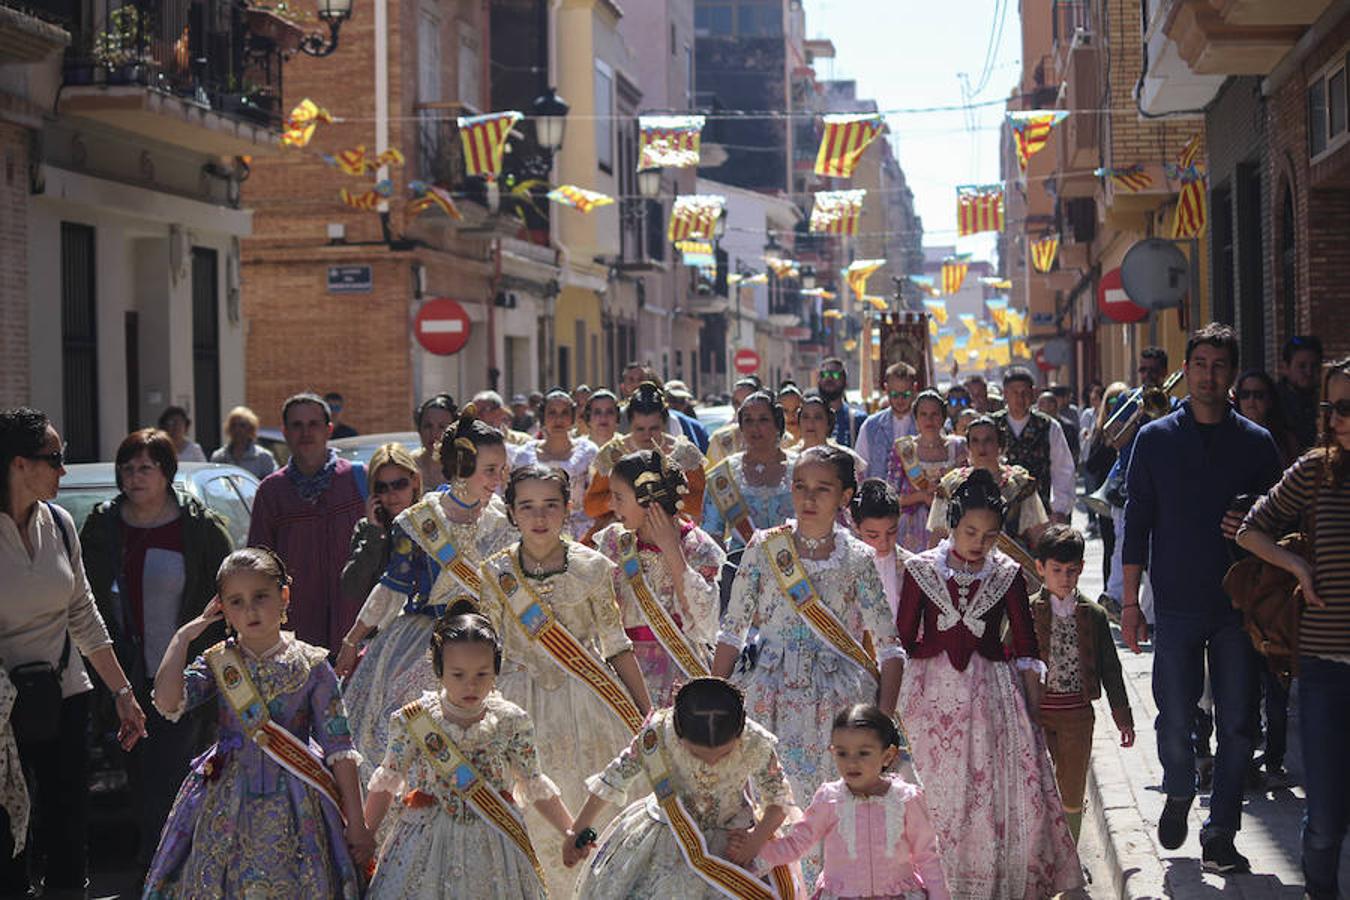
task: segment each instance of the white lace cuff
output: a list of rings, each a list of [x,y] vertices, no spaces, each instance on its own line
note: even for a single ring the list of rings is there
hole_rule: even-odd
[[[1044,684],[1048,670],[1046,665],[1042,660],[1032,657],[1019,657],[1014,660],[1014,665],[1017,671],[1034,671],[1037,675],[1039,681]]]
[[[376,769],[369,780],[366,792],[371,793],[382,791],[387,792],[396,796],[403,792],[405,780],[402,774],[396,770],[388,768],[382,765]]]
[[[186,692],[185,690],[174,708],[168,708],[160,704],[158,698],[152,689],[151,701],[154,707],[165,720],[171,723],[175,723],[179,722],[185,712],[186,702]]]
[[[330,767],[339,761],[350,760],[359,766],[364,758],[360,752],[355,749],[348,749],[325,754],[325,763]]]
[[[371,628],[386,628],[402,609],[406,598],[383,583],[377,583],[368,596],[358,615],[358,621]]]
[[[585,784],[588,792],[615,806],[622,806],[626,800],[627,794],[625,790],[617,788],[605,782],[602,775],[592,775],[586,779]]]
[[[561,795],[560,791],[556,784],[545,775],[541,774],[539,776],[525,780],[516,782],[513,793],[518,805],[523,806],[550,799]]]
[[[738,652],[744,647],[745,641],[737,634],[723,630],[719,630],[716,637],[716,643],[729,646]]]
[[[890,659],[898,659],[903,662],[908,660],[908,654],[902,645],[897,643],[883,646],[878,653],[878,663],[883,664]]]

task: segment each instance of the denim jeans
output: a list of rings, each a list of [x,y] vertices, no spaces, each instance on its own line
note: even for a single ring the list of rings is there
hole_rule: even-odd
[[[1260,683],[1263,696],[1264,721],[1263,726],[1264,740],[1263,759],[1266,764],[1282,765],[1286,754],[1287,746],[1289,691],[1262,661],[1260,673]]]
[[[1257,657],[1237,618],[1226,618],[1223,622],[1162,614],[1156,622],[1152,683],[1154,698],[1159,711],[1156,726],[1159,757],[1164,769],[1163,788],[1168,797],[1187,797],[1196,794],[1195,737],[1196,708],[1204,689],[1206,653],[1212,693],[1217,746],[1209,815],[1201,835],[1202,843],[1216,837],[1231,837],[1239,830],[1245,777],[1251,760],[1257,732],[1257,718],[1251,699],[1258,683]]]
[[[1307,893],[1315,900],[1338,898],[1338,872],[1342,845],[1350,815],[1350,769],[1345,765],[1350,753],[1350,729],[1346,729],[1345,718],[1350,709],[1350,665],[1302,655],[1299,660],[1299,728],[1307,799],[1302,840],[1302,861]]]

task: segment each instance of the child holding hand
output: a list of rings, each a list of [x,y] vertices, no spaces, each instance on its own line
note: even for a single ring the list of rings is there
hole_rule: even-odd
[[[823,784],[816,792],[803,818],[784,836],[770,840],[757,855],[763,868],[795,862],[824,842],[824,867],[816,882],[813,898],[904,898],[908,900],[947,900],[951,897],[945,881],[936,836],[921,788],[887,771],[901,753],[901,736],[893,721],[872,704],[855,704],[841,711],[834,719],[830,746],[841,779]],[[746,834],[732,835],[731,853],[750,843]]]

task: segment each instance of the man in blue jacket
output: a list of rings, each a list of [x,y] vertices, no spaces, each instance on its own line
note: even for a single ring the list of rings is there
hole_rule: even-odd
[[[1195,752],[1191,736],[1195,710],[1204,688],[1206,655],[1208,659],[1218,738],[1209,815],[1200,834],[1204,869],[1223,874],[1246,873],[1251,867],[1233,844],[1240,825],[1244,778],[1252,757],[1256,731],[1254,696],[1259,671],[1257,656],[1221,583],[1233,560],[1230,547],[1242,514],[1230,511],[1237,496],[1263,494],[1281,475],[1280,455],[1268,431],[1235,413],[1227,400],[1237,367],[1238,343],[1233,328],[1213,322],[1190,335],[1184,364],[1190,396],[1175,411],[1139,429],[1128,471],[1123,546],[1124,593],[1121,626],[1127,644],[1136,654],[1147,630],[1139,606],[1140,575],[1147,562],[1154,598],[1153,693],[1159,712],[1156,728],[1166,802],[1158,827],[1159,842],[1167,849],[1179,848],[1187,835],[1187,817],[1196,792]]]

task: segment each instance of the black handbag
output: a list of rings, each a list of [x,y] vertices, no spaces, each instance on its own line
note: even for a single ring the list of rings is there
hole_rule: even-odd
[[[67,633],[58,666],[54,667],[49,662],[39,661],[22,664],[10,671],[10,678],[17,692],[17,698],[11,711],[10,718],[17,742],[22,745],[54,741],[59,736],[62,701],[61,679],[69,661],[71,642]]]

